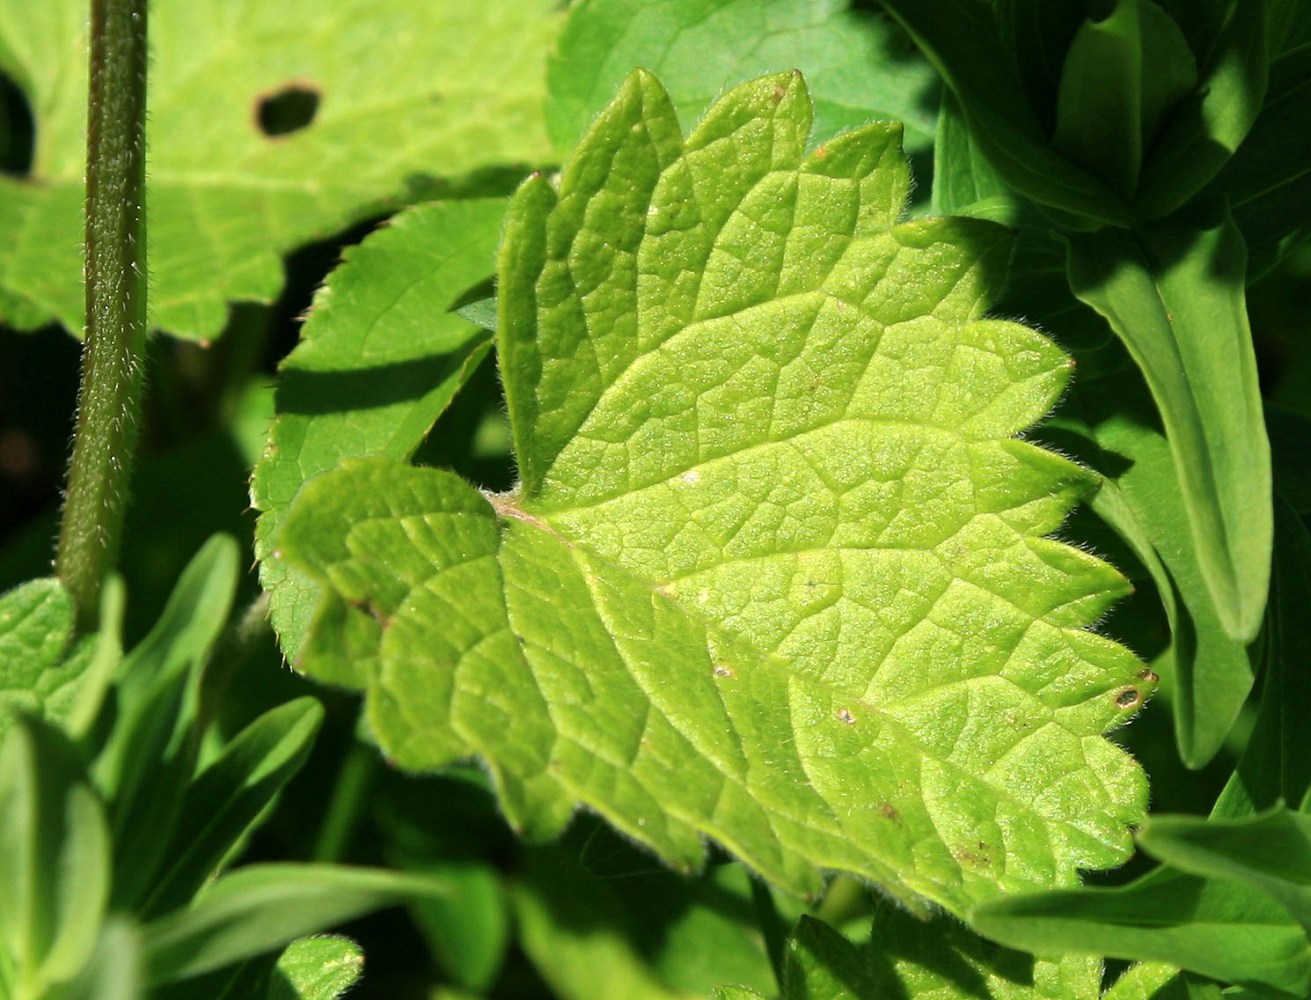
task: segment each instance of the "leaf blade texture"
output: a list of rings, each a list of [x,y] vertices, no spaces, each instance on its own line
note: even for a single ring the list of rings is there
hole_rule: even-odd
[[[652,76],[634,73],[554,186],[541,176],[525,183],[509,209],[500,262],[498,348],[522,486],[488,498],[449,473],[360,458],[304,486],[279,538],[286,555],[331,586],[316,637],[368,651],[369,718],[383,747],[402,767],[429,768],[475,753],[488,762],[509,820],[532,837],[557,834],[580,803],[684,871],[700,867],[709,836],[785,889],[817,893],[823,868],[859,873],[911,903],[926,897],[957,912],[1002,890],[1074,881],[1076,869],[1116,864],[1130,848],[1126,827],[1143,812],[1142,772],[1100,734],[1133,711],[1151,689],[1135,656],[1085,628],[1124,588],[1108,566],[1048,538],[1090,481],[1079,467],[1013,437],[1052,406],[1069,372],[1065,356],[1031,329],[982,317],[1007,254],[1002,229],[970,220],[899,221],[909,181],[896,126],[870,125],[805,154],[811,106],[799,75],[773,75],[731,90],[685,140],[667,96]]]

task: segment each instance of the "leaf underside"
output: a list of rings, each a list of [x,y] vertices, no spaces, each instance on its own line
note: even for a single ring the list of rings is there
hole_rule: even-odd
[[[1066,356],[1030,328],[982,317],[1009,252],[1004,229],[970,219],[899,220],[910,184],[897,125],[867,125],[805,154],[812,109],[799,74],[769,76],[729,91],[685,140],[666,94],[651,75],[636,72],[594,125],[557,182],[532,177],[511,202],[500,254],[498,351],[522,482],[515,494],[487,496],[452,474],[375,458],[355,459],[303,487],[279,537],[279,552],[328,585],[300,668],[332,677],[351,662],[380,745],[403,767],[427,770],[473,754],[487,761],[510,822],[535,838],[556,835],[581,804],[681,869],[697,869],[712,837],[782,888],[814,895],[826,869],[857,873],[909,902],[925,897],[958,913],[999,892],[1075,882],[1077,869],[1117,865],[1131,850],[1126,827],[1144,814],[1145,783],[1138,765],[1102,736],[1149,695],[1151,677],[1129,651],[1086,629],[1127,586],[1110,566],[1048,537],[1091,482],[1080,467],[1014,437],[1051,408],[1069,375]]]

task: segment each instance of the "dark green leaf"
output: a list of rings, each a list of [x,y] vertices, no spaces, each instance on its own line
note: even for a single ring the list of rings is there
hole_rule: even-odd
[[[1311,43],[1280,56],[1270,67],[1269,93],[1248,135],[1207,190],[1227,196],[1235,220],[1241,230],[1252,258],[1250,282],[1278,263],[1283,240],[1311,222]]]
[[[297,938],[329,928],[357,916],[410,898],[445,895],[445,885],[433,879],[378,870],[319,865],[266,864],[244,867],[215,881],[190,908],[146,924],[142,933],[152,985],[196,975],[281,948]]]
[[[1253,886],[1275,899],[1300,923],[1304,934],[1311,934],[1311,815],[1296,813],[1284,807],[1277,807],[1266,812],[1236,820],[1221,820],[1182,816],[1151,816],[1138,835],[1139,843],[1155,857],[1193,875],[1218,880],[1232,879],[1237,883]]]
[[[1246,137],[1263,105],[1268,81],[1267,0],[1233,0],[1209,51],[1204,55],[1197,50],[1200,79],[1192,97],[1180,103],[1159,136],[1143,168],[1135,209],[1141,218],[1158,220],[1186,204],[1215,176]],[[1189,13],[1180,13],[1179,24],[1187,25]]]
[[[166,865],[152,876],[149,892],[134,911],[145,920],[185,905],[242,838],[285,784],[304,765],[323,717],[322,706],[312,697],[303,697],[269,710],[243,730],[219,756],[187,786],[177,824],[172,833]]]
[[[1102,20],[1086,20],[1071,40],[1060,78],[1054,145],[1072,160],[1104,180],[1113,191],[1128,199],[1134,195],[1144,154],[1169,108],[1197,84],[1197,66],[1184,38],[1170,16],[1148,0],[1117,0],[1111,13]]]
[[[1268,582],[1272,532],[1270,460],[1244,295],[1246,258],[1241,236],[1227,215],[1141,230],[1135,235],[1113,229],[1070,237],[1069,275],[1072,291],[1106,319],[1140,367],[1161,413],[1190,526],[1196,558],[1222,623],[1233,638],[1250,642],[1261,625]]]
[[[1092,223],[1130,224],[1133,216],[1126,203],[1098,178],[1056,153],[1027,99],[1017,71],[1016,53],[1003,42],[991,5],[983,0],[883,0],[883,5],[905,27],[957,97],[973,137],[999,176],[1017,192],[1040,204],[1070,214],[1084,225]]]
[[[944,91],[939,112],[934,150],[933,210],[942,214],[973,214],[965,211],[966,207],[985,199],[1004,194],[1005,188],[971,134],[957,99],[950,91]]]
[[[1307,740],[1306,727],[1311,714],[1311,671],[1306,670],[1307,652],[1311,647],[1311,618],[1308,614],[1308,599],[1311,594],[1311,538],[1297,515],[1276,498],[1276,543],[1266,627],[1261,651],[1264,668],[1260,709],[1238,765],[1212,813],[1222,818],[1236,818],[1275,806],[1279,801],[1300,802],[1311,787],[1311,741]]]

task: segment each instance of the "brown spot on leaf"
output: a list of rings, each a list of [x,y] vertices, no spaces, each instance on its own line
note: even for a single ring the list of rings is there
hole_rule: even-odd
[[[898,824],[901,820],[901,815],[899,811],[891,802],[885,801],[879,803],[877,807],[880,814],[885,818]]]
[[[1149,683],[1155,683],[1159,680],[1159,676],[1147,666],[1138,674],[1139,678]]]
[[[1142,703],[1142,695],[1138,688],[1130,685],[1119,690],[1115,697],[1115,704],[1119,709],[1124,710],[1135,708]]]

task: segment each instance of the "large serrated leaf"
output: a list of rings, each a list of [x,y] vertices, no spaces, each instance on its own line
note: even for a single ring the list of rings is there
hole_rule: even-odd
[[[1090,479],[1078,466],[1013,437],[1049,410],[1069,373],[1065,355],[1031,329],[981,318],[1005,264],[1006,231],[983,222],[940,219],[897,224],[909,184],[896,126],[868,125],[805,155],[811,105],[799,75],[773,75],[722,97],[686,141],[663,88],[639,71],[597,122],[556,186],[540,176],[525,183],[509,211],[501,252],[499,352],[522,483],[517,493],[486,497],[450,473],[364,458],[306,484],[285,523],[280,549],[332,588],[303,667],[349,654],[366,666],[370,719],[383,748],[405,767],[429,768],[475,753],[488,761],[510,821],[536,837],[556,834],[581,803],[682,869],[699,867],[711,836],[784,888],[813,894],[825,868],[857,873],[910,900],[923,895],[957,912],[1000,891],[1075,881],[1077,869],[1116,865],[1130,850],[1126,826],[1142,817],[1145,785],[1139,768],[1101,735],[1150,693],[1141,663],[1120,646],[1085,629],[1126,587],[1109,566],[1049,538]]]
[[[549,0],[491,0],[485,3],[414,3],[409,0],[284,0],[275,4],[239,0],[159,0],[151,5],[149,189],[152,325],[184,337],[212,337],[222,329],[229,300],[274,300],[282,284],[280,254],[319,238],[476,172],[550,158],[542,117],[546,49],[557,20]],[[79,0],[3,0],[0,4],[0,67],[19,83],[30,103],[37,131],[29,177],[0,176],[0,295],[6,320],[28,326],[55,318],[76,332],[83,326],[82,267],[87,5]],[[304,107],[281,127],[268,120],[280,102]]]

